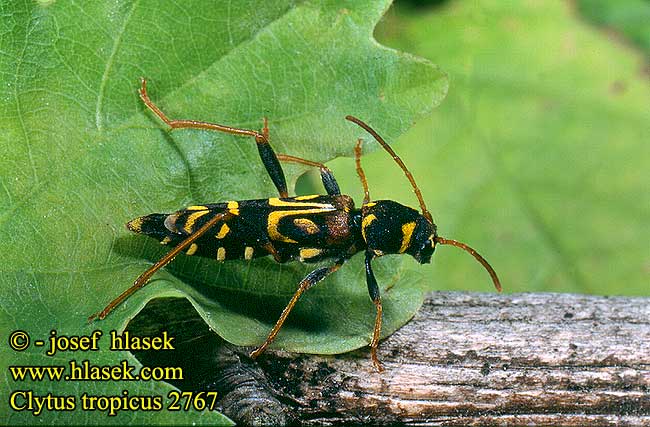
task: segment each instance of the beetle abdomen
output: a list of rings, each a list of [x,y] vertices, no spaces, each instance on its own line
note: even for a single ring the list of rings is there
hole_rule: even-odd
[[[137,218],[126,224],[129,230],[150,236],[167,245],[174,246],[195,232],[215,215],[226,213],[226,217],[201,236],[186,250],[186,254],[212,258],[221,261],[240,259],[251,259],[271,254],[269,245],[273,246],[280,262],[299,260],[303,262],[314,262],[333,257],[340,257],[342,248],[349,248],[361,232],[352,221],[353,201],[347,196],[299,196],[290,198],[276,198],[240,201],[192,206],[171,214],[156,213]]]

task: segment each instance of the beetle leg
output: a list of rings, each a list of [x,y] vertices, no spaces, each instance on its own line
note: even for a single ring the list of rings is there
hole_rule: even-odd
[[[367,284],[370,297],[375,305],[377,310],[374,327],[373,336],[370,344],[371,350],[371,357],[374,365],[378,372],[382,372],[383,368],[377,356],[377,350],[381,333],[382,317],[382,304],[378,285],[370,262],[375,258],[375,254],[368,250],[366,253],[365,263]]]
[[[276,155],[269,142],[267,121],[265,120],[264,128],[262,133],[252,130],[237,128],[219,124],[190,120],[176,120],[170,119],[152,102],[148,96],[146,86],[146,79],[142,78],[139,93],[140,98],[147,107],[172,129],[185,128],[199,129],[217,131],[237,135],[254,137],[260,157],[271,179],[279,192],[280,197],[288,197],[286,181],[283,171]]]
[[[297,290],[290,301],[284,309],[282,313],[264,343],[256,349],[250,353],[250,357],[254,359],[260,355],[273,341],[277,335],[291,311],[303,293],[308,289],[332,273],[338,270],[345,261],[345,259],[341,259],[333,265],[329,267],[322,267],[315,270],[308,274],[300,283]]]
[[[275,261],[279,263],[283,263],[285,261],[282,256],[277,250],[271,242],[270,240],[265,240],[260,242],[260,246],[266,250],[274,259]]]
[[[324,164],[284,154],[278,154],[277,156],[280,161],[300,164],[319,168],[323,185],[328,195],[333,196],[337,196],[341,194],[339,186],[331,170]]]
[[[144,272],[135,280],[133,285],[108,304],[103,310],[90,316],[88,319],[89,322],[97,319],[102,320],[120,304],[138,290],[144,287],[149,281],[152,276],[159,270],[171,262],[177,255],[188,247],[217,223],[232,216],[228,211],[222,213],[218,213],[210,219],[195,232],[190,235],[176,246],[158,261]]]
[[[341,194],[340,189],[336,180],[330,169],[322,163],[312,161],[293,156],[282,154],[277,154],[277,158],[282,162],[290,162],[319,168],[321,174],[321,178],[325,189],[328,195],[337,196]],[[270,141],[268,122],[267,118],[265,117],[262,133],[265,138]]]

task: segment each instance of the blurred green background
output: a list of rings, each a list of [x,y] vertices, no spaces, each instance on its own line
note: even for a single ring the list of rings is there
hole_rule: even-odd
[[[650,295],[650,59],[650,4],[649,0],[554,2],[488,0],[460,1],[396,2],[375,31],[379,43],[429,59],[447,72],[451,81],[448,96],[434,112],[393,144],[417,179],[442,236],[461,240],[474,247],[488,259],[500,275],[506,292],[541,291],[628,295]],[[439,247],[431,265],[422,267],[409,259],[409,265],[431,277],[431,289],[491,290],[490,278],[473,259],[455,248]],[[391,198],[413,206],[418,206],[405,177],[386,153],[377,151],[363,158],[373,199]],[[330,163],[344,191],[361,201],[361,189],[351,159],[338,159]],[[312,192],[318,178],[312,175],[299,183],[299,191]]]

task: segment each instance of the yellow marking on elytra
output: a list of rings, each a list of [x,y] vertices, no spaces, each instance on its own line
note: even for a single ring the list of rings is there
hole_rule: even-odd
[[[162,245],[166,245],[171,242],[171,238],[168,236],[165,237],[165,238],[160,241],[161,246]]]
[[[318,256],[322,253],[322,249],[312,248],[303,248],[301,249],[300,250],[300,257],[301,261],[305,260],[306,259],[310,259]]]
[[[230,232],[230,228],[229,227],[225,222],[221,227],[217,235],[216,236],[217,239],[222,239]]]
[[[299,228],[307,234],[311,235],[319,232],[320,230],[318,226],[312,221],[306,218],[297,218],[293,220],[294,225]]]
[[[273,240],[289,243],[298,243],[298,242],[281,234],[278,229],[280,220],[286,216],[298,216],[312,214],[317,214],[336,210],[337,209],[330,205],[325,205],[329,208],[322,208],[286,211],[274,211],[269,214],[267,220],[267,229],[269,237]]]
[[[234,215],[239,215],[239,203],[236,201],[229,201],[227,204],[227,208],[230,213]]]
[[[195,206],[190,206],[185,209],[188,210],[193,211],[198,210],[205,210],[209,209],[205,206],[201,205],[193,205]]]
[[[403,233],[402,239],[401,246],[398,253],[404,253],[407,249],[411,241],[412,235],[415,228],[416,224],[415,222],[409,222],[402,225],[402,235]]]
[[[384,255],[384,252],[380,250],[376,249],[373,249],[373,253],[378,257],[380,257]]]
[[[224,261],[226,257],[226,251],[224,247],[219,247],[217,251],[217,260],[220,261]]]
[[[193,213],[189,215],[186,221],[183,225],[183,229],[190,235],[193,231],[193,227],[196,220],[201,217],[209,213],[209,211],[207,210],[202,210]]]
[[[245,260],[251,260],[253,256],[254,252],[254,248],[249,246],[248,246],[245,248],[244,257]]]
[[[376,205],[378,203],[374,202],[370,202],[362,206],[367,207],[372,207]]]
[[[332,204],[299,202],[295,201],[282,200],[278,198],[269,198],[268,200],[269,206],[280,207],[285,207],[308,208],[320,208],[332,210],[335,209]]]
[[[197,251],[198,250],[198,246],[196,243],[192,243],[186,252],[186,255],[194,255]]]
[[[364,241],[368,241],[366,239],[366,229],[371,223],[377,219],[377,218],[374,214],[370,214],[363,218],[362,223],[362,229],[361,227],[362,234]]]
[[[142,217],[138,217],[128,223],[128,225],[129,229],[137,233],[141,232],[142,221],[143,223]]]
[[[311,200],[320,197],[319,195],[305,195],[303,196],[299,196],[295,197],[295,200]]]

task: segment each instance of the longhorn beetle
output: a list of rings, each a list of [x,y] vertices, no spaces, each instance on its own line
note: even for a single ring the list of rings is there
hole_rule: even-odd
[[[279,193],[279,198],[260,199],[191,206],[171,214],[156,213],[136,218],[126,224],[132,232],[148,235],[174,248],[138,277],[133,285],[112,301],[101,311],[89,317],[89,321],[103,319],[120,304],[149,281],[153,274],[173,260],[182,250],[188,255],[215,258],[219,261],[242,259],[248,260],[270,255],[279,263],[297,260],[306,263],[334,260],[332,265],[315,269],[300,282],[297,290],[285,308],[263,344],[249,354],[253,358],[259,356],[273,341],[294,306],[305,291],[338,269],[354,254],[364,251],[366,279],[370,297],[376,308],[376,315],[370,348],[372,361],[378,371],[382,370],[377,354],[382,322],[382,304],[378,286],[371,264],[375,258],[389,254],[409,254],[422,264],[429,263],[436,245],[452,245],[467,251],[477,259],[489,273],[497,290],[502,291],[497,274],[484,258],[466,244],[441,237],[411,173],[390,146],[369,126],[354,116],[345,117],[369,133],[392,157],[408,178],[418,200],[421,212],[390,200],[371,201],[365,175],[361,165],[362,139],[358,140],[355,147],[356,170],[364,190],[364,198],[361,208],[355,208],[352,198],[342,194],[332,172],[324,164],[284,154],[276,154],[270,145],[268,123],[265,117],[262,132],[198,121],[169,119],[150,99],[147,93],[146,80],[142,79],[139,94],[145,106],[172,129],[189,128],[216,131],[254,138],[263,164]],[[323,185],[328,194],[289,197],[285,178],[280,162],[293,163],[319,168]]]

